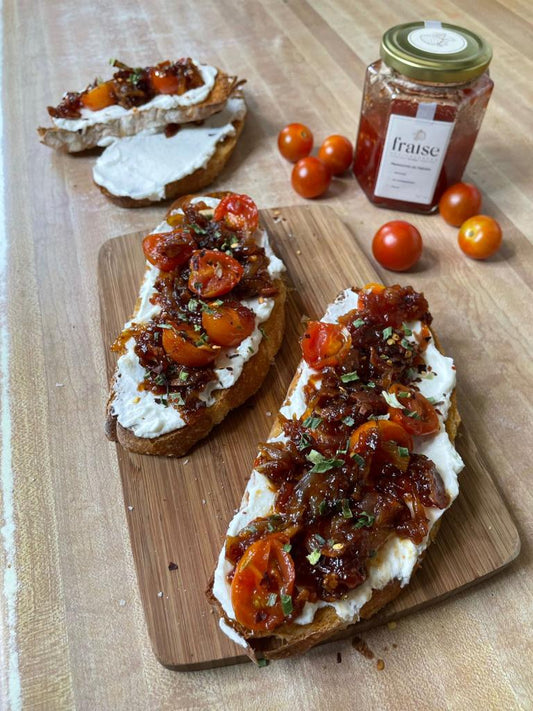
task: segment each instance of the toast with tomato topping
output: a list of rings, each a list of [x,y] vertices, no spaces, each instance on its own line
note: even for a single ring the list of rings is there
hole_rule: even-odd
[[[131,68],[115,60],[113,64],[118,70],[110,81],[97,80],[81,92],[67,92],[57,107],[47,107],[53,123],[52,127],[41,127],[37,129],[41,142],[50,147],[69,152],[80,152],[99,146],[106,146],[113,140],[145,131],[164,130],[165,126],[201,121],[224,108],[228,99],[240,82],[237,77],[229,75],[217,68],[187,58],[172,62],[163,62],[154,66],[142,68]]]
[[[113,347],[120,355],[112,382],[108,403],[105,429],[107,436],[129,450],[143,454],[182,456],[230,412],[258,390],[281,343],[284,330],[284,306],[286,290],[282,278],[284,267],[272,250],[266,231],[260,227],[256,204],[248,196],[231,193],[212,193],[204,196],[185,196],[171,206],[164,222],[142,240],[147,265],[133,317],[127,323]]]
[[[425,298],[410,287],[370,285],[362,289],[346,289],[328,309],[321,321],[309,322],[301,342],[303,357],[266,443],[261,445],[239,510],[232,520],[207,595],[220,616],[220,628],[255,660],[284,657],[303,652],[362,619],[369,618],[400,593],[409,582],[439,528],[441,516],[458,494],[458,476],[463,464],[453,445],[460,421],[455,398],[455,370],[452,360],[444,356],[430,327],[432,318]]]

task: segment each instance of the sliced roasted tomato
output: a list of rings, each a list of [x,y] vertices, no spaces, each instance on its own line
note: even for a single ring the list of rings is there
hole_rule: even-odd
[[[368,467],[373,463],[381,465],[387,463],[392,463],[402,471],[406,471],[409,463],[409,454],[413,448],[413,441],[411,436],[400,424],[387,420],[373,420],[365,423],[356,429],[350,437],[349,446],[350,455],[354,458],[361,458]]]
[[[229,292],[239,283],[244,271],[243,267],[237,260],[223,252],[212,250],[198,250],[192,256],[190,262],[190,274],[188,282],[189,289],[203,298],[216,298]]]
[[[198,332],[194,329],[192,325],[184,323],[163,329],[162,345],[165,351],[168,356],[177,363],[190,367],[204,367],[212,363],[217,356],[220,347],[207,344]]]
[[[255,316],[252,310],[236,301],[227,301],[225,302],[210,302],[204,306],[202,314],[202,325],[212,342],[220,346],[229,347],[237,346],[255,330]]]
[[[326,323],[321,321],[310,321],[300,343],[304,359],[312,368],[321,369],[327,366],[336,366],[341,364],[345,358],[351,346],[351,336],[348,330],[339,324]]]
[[[85,92],[81,96],[81,101],[84,107],[92,111],[98,111],[116,103],[113,83],[112,81],[108,81],[99,84]]]
[[[439,419],[435,409],[428,399],[418,391],[411,387],[396,383],[389,388],[389,393],[395,396],[397,401],[402,405],[402,408],[389,406],[389,412],[392,421],[398,423],[409,433],[416,436],[433,434],[439,431],[440,427]]]
[[[363,287],[363,291],[371,292],[375,294],[379,294],[384,291],[386,287],[383,284],[374,282],[369,282]]]
[[[273,534],[251,544],[245,551],[236,568],[231,586],[231,599],[236,619],[242,625],[251,631],[267,631],[279,626],[292,611],[292,594],[294,586],[295,572],[293,560],[285,548],[289,539],[279,534]]]
[[[215,209],[213,218],[217,221],[224,221],[227,227],[233,230],[241,230],[251,234],[257,228],[259,219],[257,205],[249,196],[242,194],[231,193],[222,199]]]
[[[197,246],[193,237],[189,231],[181,228],[177,228],[169,232],[148,234],[144,239],[142,245],[146,259],[152,264],[163,271],[171,271],[186,263],[189,260]]]

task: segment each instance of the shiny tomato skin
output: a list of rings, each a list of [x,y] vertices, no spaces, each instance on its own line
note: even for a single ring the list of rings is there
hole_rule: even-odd
[[[233,230],[240,230],[251,233],[257,229],[259,221],[259,215],[257,205],[249,196],[244,194],[230,193],[221,200],[214,211],[214,220],[219,221],[224,221],[227,227]]]
[[[189,232],[180,228],[176,228],[169,232],[148,234],[144,239],[142,244],[144,255],[148,261],[162,271],[172,271],[183,265],[189,260],[197,246],[195,240]]]
[[[391,422],[399,423],[409,434],[417,436],[423,436],[434,434],[440,430],[440,423],[434,407],[420,392],[408,386],[403,385],[399,383],[395,383],[389,389],[389,393],[395,395],[398,401],[403,405],[403,409],[395,408],[390,406],[389,411]]]
[[[335,134],[326,138],[322,144],[318,152],[318,158],[324,162],[328,167],[333,175],[339,175],[346,171],[351,165],[353,158],[353,146],[349,139],[344,136]]]
[[[237,260],[223,252],[215,250],[196,250],[190,260],[190,273],[188,281],[188,286],[190,290],[203,298],[216,298],[229,292],[238,284],[244,272],[244,268]]]
[[[204,367],[212,363],[217,356],[220,349],[218,347],[200,342],[200,334],[194,330],[193,326],[187,323],[183,323],[170,328],[163,329],[162,343],[165,351],[168,356],[177,363],[183,365],[190,367]]]
[[[400,454],[398,447],[402,447],[411,452],[413,448],[413,440],[410,434],[398,423],[387,420],[370,420],[359,427],[352,433],[348,445],[350,454],[362,456],[366,461],[366,465],[369,469],[373,462],[379,464],[391,463],[402,471],[406,471],[409,463],[409,458]]]
[[[466,220],[480,213],[482,198],[480,190],[475,185],[468,183],[458,183],[449,187],[443,194],[439,202],[439,213],[448,224],[458,227]]]
[[[309,199],[318,197],[326,192],[331,182],[331,173],[329,169],[322,161],[315,157],[309,156],[301,159],[297,162],[292,171],[291,178],[292,186],[296,192],[305,198]]]
[[[202,325],[211,342],[223,347],[233,347],[239,344],[255,330],[255,316],[252,310],[236,301],[229,301],[221,304],[209,303],[202,313]]]
[[[278,147],[281,154],[288,161],[294,163],[310,154],[313,146],[313,135],[308,127],[300,123],[291,123],[281,130],[278,136]]]
[[[502,232],[499,223],[491,217],[483,215],[477,215],[467,220],[461,225],[458,236],[458,243],[462,251],[468,256],[474,259],[481,260],[488,258],[498,251],[502,242]]]
[[[93,111],[98,111],[116,103],[112,80],[98,85],[97,86],[83,93],[81,97],[81,101],[84,107]]]
[[[150,69],[149,77],[153,90],[158,94],[170,94],[183,93],[182,89],[184,88],[183,80],[174,73],[169,70],[171,66],[171,62],[164,62]]]
[[[381,226],[374,236],[372,244],[372,250],[374,257],[382,267],[394,271],[406,271],[416,264],[421,256],[423,248],[422,238],[418,230],[411,224],[402,220],[393,220]]]
[[[231,586],[231,600],[237,622],[252,631],[265,631],[273,629],[283,623],[285,617],[280,595],[292,596],[294,586],[295,572],[293,560],[283,547],[288,543],[288,539],[279,534],[272,534],[256,541],[247,548],[236,567]]]
[[[310,321],[301,341],[302,354],[304,359],[310,367],[320,370],[327,366],[336,366],[341,364],[349,352],[352,341],[349,331],[339,324],[333,324],[320,321]]]

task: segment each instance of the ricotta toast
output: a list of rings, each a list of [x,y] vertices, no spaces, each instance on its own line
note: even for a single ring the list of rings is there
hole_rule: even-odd
[[[442,354],[430,325],[432,319],[426,299],[410,287],[370,285],[362,289],[348,288],[328,308],[321,321],[309,323],[301,342],[303,356],[267,442],[261,445],[241,505],[230,524],[207,595],[220,615],[220,628],[255,660],[272,659],[302,652],[362,618],[369,618],[406,587],[438,529],[440,518],[458,494],[458,475],[464,465],[453,444],[460,420],[455,402],[455,369],[452,359]]]

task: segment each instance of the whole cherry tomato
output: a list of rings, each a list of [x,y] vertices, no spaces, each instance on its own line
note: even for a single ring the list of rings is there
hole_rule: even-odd
[[[300,123],[291,123],[281,130],[278,136],[278,147],[281,154],[288,161],[295,163],[302,158],[309,155],[313,146],[313,135],[309,128]]]
[[[279,534],[272,534],[253,543],[246,549],[236,568],[231,587],[231,600],[237,622],[252,631],[263,631],[270,630],[282,624],[286,617],[287,603],[292,611],[292,595],[294,587],[295,573],[294,563],[289,553],[284,550],[284,546],[288,543],[288,539]]]
[[[81,99],[83,106],[92,111],[97,111],[107,107],[116,103],[113,85],[113,81],[109,81],[100,84],[82,94]]]
[[[224,220],[226,226],[233,230],[241,230],[250,233],[257,229],[259,218],[257,205],[248,195],[232,193],[222,199],[214,210],[214,220],[219,221]]]
[[[339,324],[326,323],[321,321],[310,321],[301,341],[301,346],[304,359],[310,367],[318,370],[328,366],[336,366],[342,363],[351,347],[352,340],[349,331]]]
[[[502,239],[502,232],[499,223],[491,217],[483,215],[477,215],[465,221],[461,226],[458,236],[458,242],[462,251],[470,257],[476,259],[485,259],[491,256],[497,252],[501,245]]]
[[[291,178],[292,185],[295,191],[305,198],[314,198],[323,194],[329,187],[331,180],[331,173],[328,167],[322,161],[315,157],[309,156],[301,159],[297,162],[292,171]]]
[[[244,270],[242,266],[237,260],[223,252],[212,250],[199,250],[194,252],[190,260],[190,273],[188,281],[188,286],[191,291],[204,298],[215,298],[227,293],[236,286],[242,277]]]
[[[389,410],[391,421],[398,423],[409,433],[416,436],[427,435],[433,434],[439,431],[440,427],[438,416],[432,404],[418,391],[411,387],[396,383],[389,388],[389,394],[395,395],[402,408],[396,408],[389,406]]]
[[[371,420],[358,427],[351,436],[349,442],[349,449],[351,456],[355,454],[364,458],[368,467],[374,462],[379,465],[387,463],[392,463],[403,472],[408,468],[409,458],[399,451],[399,447],[406,449],[411,452],[413,448],[413,441],[411,436],[400,424],[387,420]]]
[[[444,220],[449,224],[458,227],[467,219],[479,213],[481,207],[482,197],[480,192],[477,187],[472,184],[466,183],[458,183],[448,188],[443,194],[439,202],[439,211]]]
[[[414,226],[407,222],[400,220],[393,220],[383,225],[375,234],[372,244],[372,251],[376,260],[385,268],[394,271],[405,271],[412,267],[419,260],[422,253],[423,245],[420,233]]]
[[[353,146],[349,139],[341,135],[332,135],[325,139],[318,152],[318,158],[324,162],[329,168],[333,175],[339,175],[347,170],[352,163],[353,155]]]
[[[255,316],[252,310],[236,301],[227,301],[222,303],[207,303],[202,313],[202,325],[212,342],[220,346],[231,347],[238,345],[255,330]]]
[[[189,231],[180,228],[176,228],[169,232],[148,234],[144,239],[142,244],[144,255],[148,261],[162,271],[171,271],[184,264],[189,260],[197,246],[195,241]]]
[[[205,343],[200,334],[196,331],[192,325],[185,323],[163,329],[162,343],[165,351],[168,356],[177,363],[190,367],[203,367],[212,363],[217,356],[220,349],[216,346]]]

